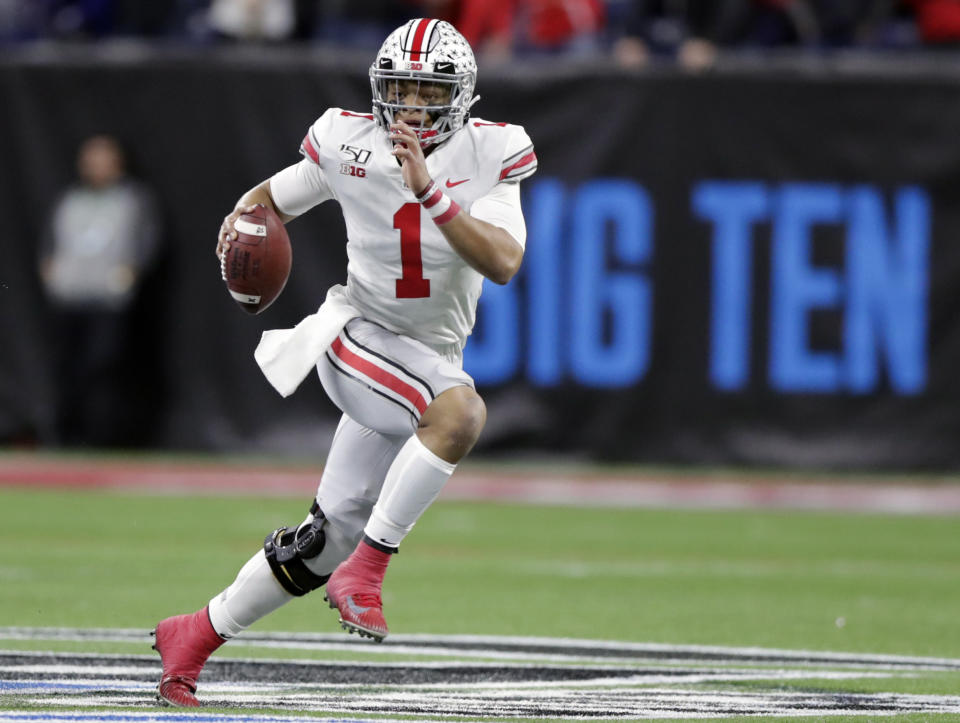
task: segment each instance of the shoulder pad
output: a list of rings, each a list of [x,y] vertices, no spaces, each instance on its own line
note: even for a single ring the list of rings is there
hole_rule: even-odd
[[[500,169],[499,180],[506,182],[518,182],[534,174],[538,166],[538,162],[532,141],[522,126],[506,125],[509,134],[504,149],[504,157]]]
[[[301,143],[300,150],[301,155],[317,164],[321,164],[321,147],[324,141],[331,136],[337,123],[350,123],[354,118],[360,121],[352,121],[363,123],[374,119],[372,114],[359,113],[338,108],[330,108],[310,126]]]
[[[302,140],[299,151],[301,155],[319,165],[320,161],[319,153],[322,140],[327,134],[331,125],[332,119],[338,109],[328,109],[324,114],[319,117],[310,127]]]

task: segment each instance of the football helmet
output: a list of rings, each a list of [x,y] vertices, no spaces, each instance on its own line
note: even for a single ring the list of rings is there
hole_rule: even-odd
[[[421,18],[411,20],[391,33],[382,45],[369,71],[373,103],[373,114],[378,125],[388,132],[398,112],[411,111],[421,114],[422,121],[416,130],[422,147],[440,143],[462,128],[468,117],[470,108],[480,97],[474,96],[477,68],[473,52],[468,42],[449,22],[432,19]],[[420,102],[415,105],[406,104],[412,96]],[[432,121],[427,128],[426,116]]]

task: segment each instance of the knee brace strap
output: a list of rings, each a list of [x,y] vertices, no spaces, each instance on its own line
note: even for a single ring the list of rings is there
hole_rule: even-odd
[[[295,596],[301,596],[321,586],[329,579],[329,575],[320,576],[314,573],[304,564],[303,560],[313,558],[320,554],[325,544],[325,535],[322,528],[326,520],[315,501],[311,509],[314,519],[308,524],[292,529],[285,527],[278,528],[266,536],[264,543],[265,556],[275,577],[286,591]]]

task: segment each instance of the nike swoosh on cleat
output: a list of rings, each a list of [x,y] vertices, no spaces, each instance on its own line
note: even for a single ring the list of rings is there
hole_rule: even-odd
[[[471,180],[470,178],[457,181],[453,182],[448,178],[445,184],[447,188],[452,188],[456,186]]]
[[[351,613],[358,616],[363,614],[371,609],[370,607],[361,607],[355,604],[351,595],[347,597],[345,602]]]

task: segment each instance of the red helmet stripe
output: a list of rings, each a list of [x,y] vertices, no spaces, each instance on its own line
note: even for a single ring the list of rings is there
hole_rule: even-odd
[[[431,19],[421,19],[416,28],[413,41],[410,47],[410,61],[421,61],[421,53],[426,53],[428,49],[421,47],[424,43],[424,38],[427,34],[426,32],[432,21]]]

